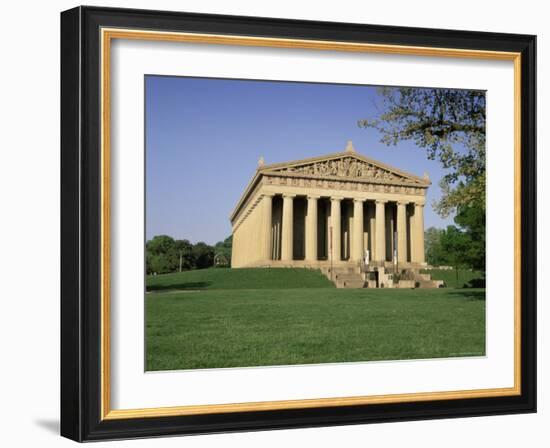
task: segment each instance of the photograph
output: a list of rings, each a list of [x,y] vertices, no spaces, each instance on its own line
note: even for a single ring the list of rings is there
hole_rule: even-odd
[[[486,90],[174,76],[146,74],[144,78],[145,178],[145,371],[157,371],[417,360],[443,358],[486,356],[485,273],[486,201]]]
[[[416,435],[425,445],[428,432],[438,444],[451,432],[459,445],[523,440],[538,416],[526,418],[520,431],[502,432],[502,415],[538,413],[537,281],[538,229],[537,124],[537,44],[541,28],[519,10],[485,24],[489,9],[476,24],[468,6],[427,21],[430,8],[397,8],[378,16],[373,8],[337,8],[337,14],[322,15],[319,5],[289,15],[226,7],[215,11],[129,9],[79,5],[61,11],[58,50],[60,89],[40,88],[56,97],[61,113],[53,136],[59,140],[61,157],[43,175],[59,172],[60,307],[47,307],[58,314],[34,313],[42,325],[59,321],[57,364],[61,436],[79,442],[163,437],[179,443],[173,436],[211,434],[270,431],[268,439],[293,429],[352,432],[351,425],[370,425],[359,437],[388,445],[386,424],[419,426]],[[16,222],[33,226],[48,200],[35,201],[41,190],[29,187],[28,212],[35,218]],[[27,370],[34,372],[42,360],[29,356]],[[402,431],[394,431],[406,445],[416,438]],[[17,133],[19,145],[31,134]],[[329,444],[350,440],[337,435]],[[511,20],[523,16],[521,27]],[[30,167],[42,171],[43,162]]]

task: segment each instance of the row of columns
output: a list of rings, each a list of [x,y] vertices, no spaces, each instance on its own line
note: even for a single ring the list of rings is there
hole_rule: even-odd
[[[318,245],[317,225],[318,203],[320,196],[308,195],[305,231],[305,261],[317,261]],[[296,194],[283,194],[282,226],[281,233],[281,260],[289,261],[293,259],[293,230],[294,212],[293,201]],[[354,198],[354,214],[352,234],[351,260],[360,262],[364,256],[364,210],[363,206],[366,199],[360,199]],[[424,263],[424,229],[423,204],[415,203],[414,218],[411,223],[410,229],[414,236],[410,246],[411,250],[411,260],[420,263]],[[384,261],[386,257],[386,234],[385,211],[386,200],[376,200],[375,215],[375,243],[372,257],[373,261]],[[332,245],[329,249],[333,260],[341,260],[341,201],[345,198],[339,197],[331,197],[331,229],[333,234],[330,240]],[[271,252],[271,232],[273,201],[273,194],[264,194],[262,199],[263,215],[263,229],[264,235],[261,246],[261,259],[269,259]],[[403,263],[407,261],[407,243],[406,202],[397,201],[397,246],[398,262]]]

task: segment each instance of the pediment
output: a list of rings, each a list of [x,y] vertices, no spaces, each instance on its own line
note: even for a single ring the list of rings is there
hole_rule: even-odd
[[[386,165],[357,154],[340,153],[330,156],[320,158],[270,165],[264,167],[259,171],[266,174],[275,174],[288,175],[294,177],[300,177],[330,179],[341,179],[378,183],[418,185],[426,186],[430,184],[427,177],[421,178]]]

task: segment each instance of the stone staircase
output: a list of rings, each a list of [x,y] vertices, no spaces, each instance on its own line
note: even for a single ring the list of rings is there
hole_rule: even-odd
[[[322,273],[330,280],[334,282],[335,286],[338,288],[361,288],[365,287],[365,281],[364,276],[357,267],[335,267],[333,268],[325,268],[321,269]]]
[[[395,282],[393,271],[388,270],[384,267],[375,267],[376,272],[370,271],[366,271],[362,266],[349,266],[322,267],[321,271],[326,277],[334,283],[337,288],[367,288],[424,288],[428,289],[433,288],[444,287],[444,282],[432,280],[430,274],[421,274],[418,269],[404,269],[399,274],[399,281]]]
[[[401,273],[400,276],[401,277],[400,282],[413,282],[414,288],[431,289],[442,287],[444,286],[444,282],[432,279],[430,274],[423,274],[415,270],[408,270]]]
[[[363,288],[365,284],[362,274],[358,273],[339,273],[341,274],[336,274],[335,279],[335,284],[337,288]]]

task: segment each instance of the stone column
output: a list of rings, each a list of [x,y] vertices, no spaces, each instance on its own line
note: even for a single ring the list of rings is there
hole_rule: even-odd
[[[293,200],[296,195],[290,194],[284,194],[283,197],[282,235],[281,250],[281,260],[285,260],[288,261],[293,259]]]
[[[407,237],[406,214],[406,209],[407,203],[399,201],[397,204],[397,249],[398,263],[405,263],[407,260]]]
[[[317,228],[318,222],[318,202],[319,196],[308,195],[307,200],[307,210],[305,236],[305,255],[306,261],[317,261],[318,257],[318,246],[317,248],[318,236]]]
[[[414,230],[415,234],[414,241],[415,249],[414,253],[415,257],[414,262],[421,263],[425,263],[424,236],[424,204],[419,203],[415,203],[414,210]]]
[[[342,197],[331,197],[331,215],[330,219],[332,231],[332,251],[330,255],[333,262],[337,262],[341,261],[341,205]],[[330,243],[330,233],[329,235],[329,245]]]
[[[364,227],[364,215],[363,211],[364,201],[363,199],[354,199],[354,207],[353,230],[353,236],[352,240],[353,244],[353,247],[351,251],[352,261],[360,262],[363,258],[364,240],[364,235],[363,231]]]
[[[368,245],[370,252],[370,259],[371,261],[375,259],[375,245],[376,247],[375,232],[376,227],[375,220],[375,211],[373,206],[372,208],[372,204],[367,203],[367,214],[369,234],[368,236],[369,240]]]
[[[260,259],[263,260],[271,260],[272,236],[272,206],[273,194],[264,194],[262,198],[261,205],[262,209],[261,226],[261,244],[260,248],[261,252]]]
[[[376,217],[375,215],[376,228],[375,234],[376,241],[374,259],[374,261],[380,262],[384,262],[386,258],[386,238],[385,211],[385,207],[386,201],[382,200],[376,200]]]
[[[273,211],[274,216],[273,235],[273,260],[280,260],[281,254],[281,239],[282,211],[282,207],[276,207]]]

